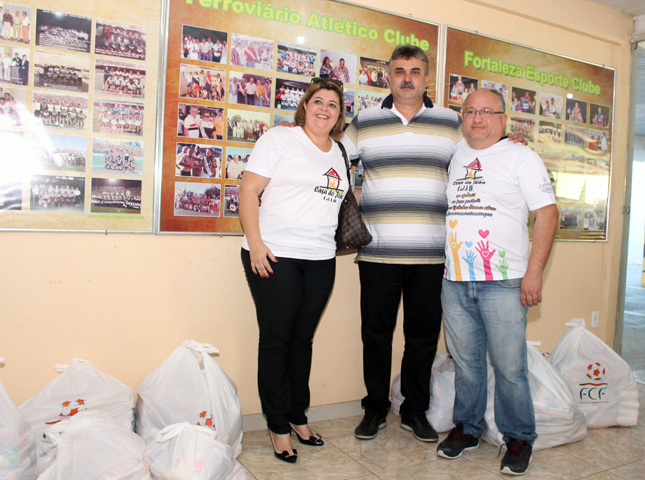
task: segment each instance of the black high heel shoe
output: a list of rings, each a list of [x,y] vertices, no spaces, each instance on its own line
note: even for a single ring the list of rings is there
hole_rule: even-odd
[[[287,463],[296,463],[297,459],[297,452],[295,448],[291,450],[287,450],[280,452],[277,451],[275,445],[272,432],[270,430],[270,438],[273,446],[274,452],[275,457]]]
[[[301,444],[312,446],[323,446],[324,442],[319,435],[312,431],[313,435],[306,439],[302,438],[294,427],[294,425],[291,425],[293,431],[295,432],[298,439]]]

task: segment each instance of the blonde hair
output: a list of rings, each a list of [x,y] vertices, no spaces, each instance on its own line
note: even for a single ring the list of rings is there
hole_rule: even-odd
[[[345,108],[343,91],[342,87],[332,82],[326,80],[320,83],[312,83],[304,94],[299,103],[295,116],[295,122],[296,126],[304,126],[306,121],[305,107],[313,95],[322,88],[336,92],[339,98],[339,107],[340,113],[336,123],[329,133],[329,136],[336,140],[339,140],[343,134],[345,126]]]

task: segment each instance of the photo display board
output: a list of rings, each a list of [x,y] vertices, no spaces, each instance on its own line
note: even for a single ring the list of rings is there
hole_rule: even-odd
[[[256,141],[271,127],[285,121],[292,122],[299,101],[313,77],[334,78],[343,80],[347,122],[363,108],[380,104],[389,93],[388,60],[397,44],[412,43],[423,49],[429,58],[431,83],[428,88],[429,97],[435,99],[438,34],[439,26],[364,8],[330,1],[310,0],[281,1],[270,3],[221,0],[170,0],[168,7],[167,57],[163,122],[163,150],[160,216],[160,232],[241,234],[242,230],[239,220],[239,186],[246,163]]]
[[[155,129],[158,63],[158,38],[160,10],[137,4],[131,5],[127,19],[115,17],[117,11],[94,2],[58,1],[46,0],[39,2],[0,3],[3,22],[0,34],[0,51],[2,58],[0,81],[0,169],[0,229],[70,230],[152,232],[154,221]]]
[[[614,70],[570,59],[449,27],[446,37],[444,104],[459,113],[468,94],[486,88],[500,92],[506,100],[507,132],[520,133],[543,160],[554,188],[560,213],[556,239],[577,240],[606,240],[611,161],[612,124],[615,74]]]

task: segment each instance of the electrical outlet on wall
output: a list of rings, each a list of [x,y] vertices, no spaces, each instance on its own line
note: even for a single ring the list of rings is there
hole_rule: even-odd
[[[599,311],[592,311],[591,320],[591,327],[593,328],[597,328],[599,325]]]

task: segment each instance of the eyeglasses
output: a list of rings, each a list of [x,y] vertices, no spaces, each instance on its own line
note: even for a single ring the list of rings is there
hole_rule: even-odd
[[[479,110],[475,110],[474,108],[470,108],[463,111],[462,114],[465,117],[470,118],[474,118],[478,112],[482,118],[489,119],[495,114],[504,114],[504,111],[493,111],[492,109],[486,108]]]
[[[335,79],[327,78],[313,77],[310,83],[311,84],[321,84],[324,86],[325,83],[331,83],[339,87],[343,88],[343,82],[339,80]]]

